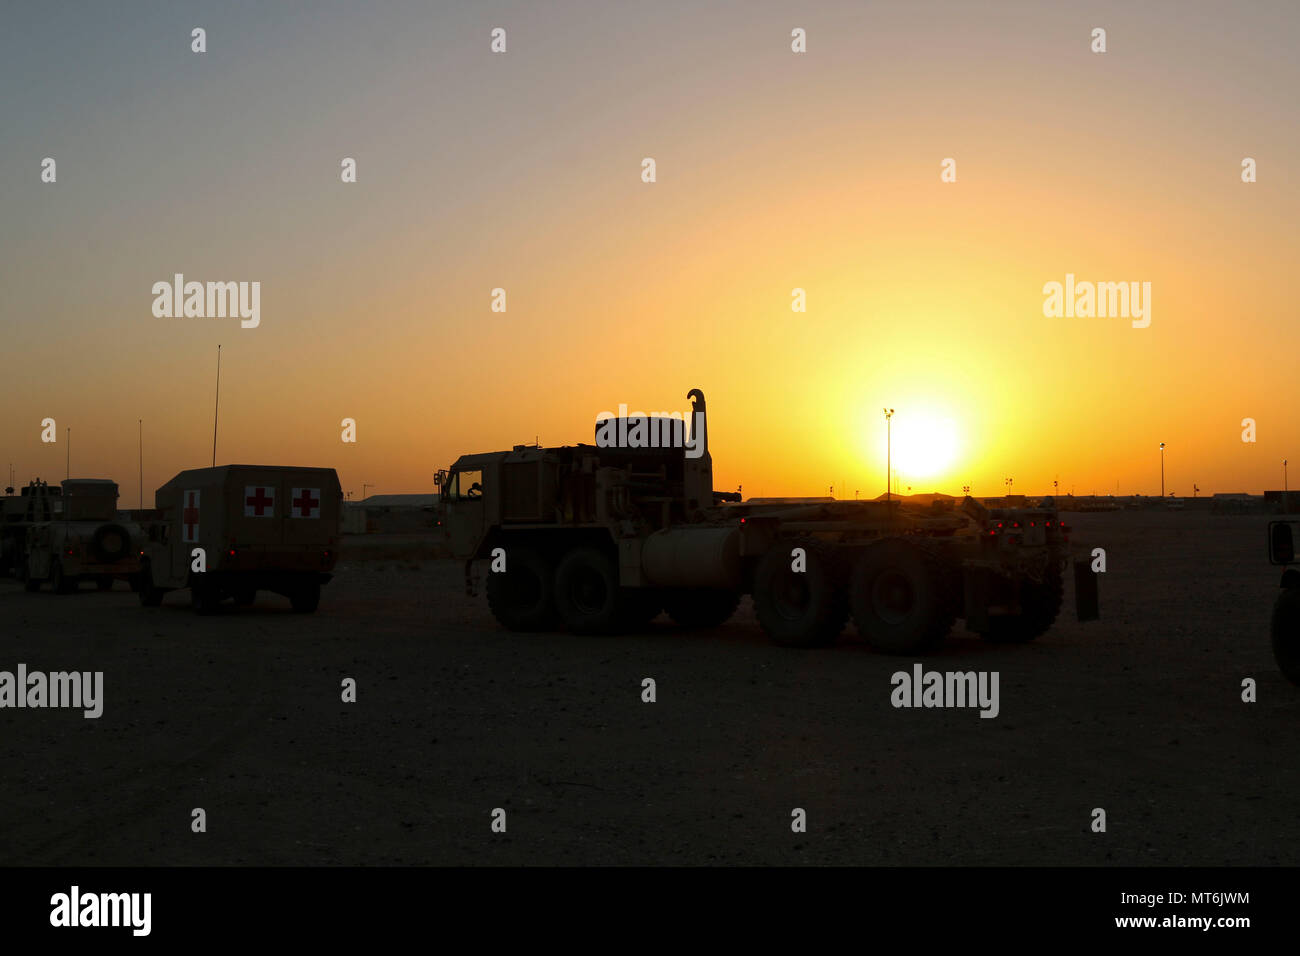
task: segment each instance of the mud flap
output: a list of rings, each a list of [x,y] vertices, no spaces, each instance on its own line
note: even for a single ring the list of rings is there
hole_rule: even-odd
[[[1077,619],[1082,622],[1099,619],[1099,604],[1098,575],[1091,570],[1091,561],[1075,559],[1074,566],[1075,599]]]

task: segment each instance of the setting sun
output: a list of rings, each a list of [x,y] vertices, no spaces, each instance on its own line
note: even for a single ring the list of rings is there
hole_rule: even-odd
[[[932,479],[946,476],[958,457],[960,440],[957,425],[953,418],[927,411],[898,410],[893,416],[892,431],[892,463],[899,480],[905,482],[915,479]]]

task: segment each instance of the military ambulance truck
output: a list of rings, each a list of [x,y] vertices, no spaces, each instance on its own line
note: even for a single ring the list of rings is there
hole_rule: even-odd
[[[331,579],[339,550],[342,492],[334,469],[251,465],[229,465],[183,471],[156,491],[155,505],[160,517],[149,523],[139,590],[142,605],[157,606],[167,591],[189,588],[193,609],[200,614],[212,614],[227,597],[244,606],[252,603],[260,589],[288,597],[295,611],[307,613],[317,610],[321,586]]]
[[[94,580],[100,590],[110,589],[115,579],[136,583],[140,566],[140,546],[144,530],[137,524],[119,519],[117,509],[118,485],[109,479],[72,479],[61,482],[61,494],[57,496],[42,495],[28,496],[36,511],[42,511],[40,504],[61,506],[50,520],[33,522],[27,529],[24,556],[20,559],[19,570],[28,591],[36,591],[46,581],[56,593],[72,593],[81,581]]]

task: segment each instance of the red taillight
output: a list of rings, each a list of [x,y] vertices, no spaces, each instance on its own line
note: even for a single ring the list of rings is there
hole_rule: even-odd
[[[1013,528],[1019,528],[1021,524],[1017,521],[1018,522],[1013,522]]]
[[[1003,524],[1000,520],[997,525],[998,528],[1002,528],[1003,526]]]
[[[228,551],[229,555],[229,556],[234,557],[236,554],[236,550],[232,549]]]
[[[74,554],[74,552],[73,548],[69,547],[64,551],[66,555],[70,556]]]

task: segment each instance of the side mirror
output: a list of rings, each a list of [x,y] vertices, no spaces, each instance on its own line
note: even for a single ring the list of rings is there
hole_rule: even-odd
[[[1270,564],[1289,564],[1295,561],[1294,539],[1290,522],[1269,522],[1269,532]]]

